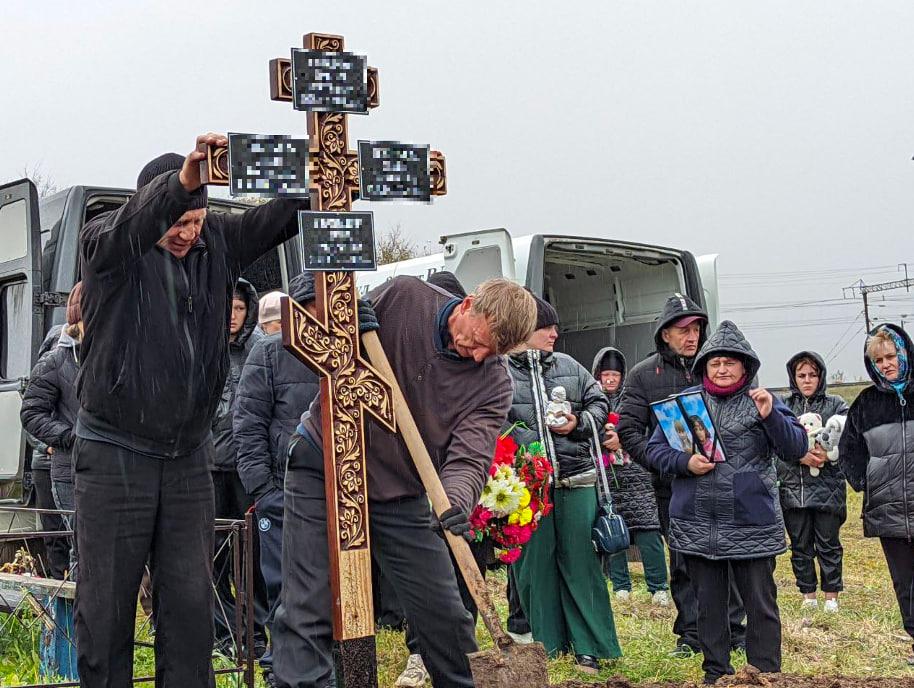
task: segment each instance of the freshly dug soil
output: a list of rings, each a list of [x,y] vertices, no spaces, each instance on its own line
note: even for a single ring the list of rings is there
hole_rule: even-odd
[[[759,687],[782,688],[914,688],[914,678],[857,678],[834,676],[801,676],[785,674],[762,674],[750,666],[739,671],[736,675],[721,678],[715,685],[724,688],[755,688]],[[614,677],[603,683],[590,683],[574,680],[565,682],[551,688],[701,688],[701,683],[689,682],[633,683],[621,677]]]

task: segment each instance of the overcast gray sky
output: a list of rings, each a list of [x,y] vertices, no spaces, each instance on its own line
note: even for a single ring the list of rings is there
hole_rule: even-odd
[[[420,244],[444,233],[502,226],[516,236],[540,232],[594,235],[720,253],[722,314],[741,325],[763,359],[762,382],[783,384],[783,361],[798,349],[839,350],[829,367],[862,375],[860,301],[840,303],[842,285],[895,279],[897,263],[914,260],[911,242],[914,136],[914,2],[789,1],[473,2],[307,1],[81,2],[7,0],[3,3],[0,180],[16,178],[25,166],[40,165],[60,187],[76,184],[131,186],[144,162],[167,149],[188,153],[197,133],[210,130],[291,133],[304,131],[304,115],[268,98],[267,61],[287,54],[308,31],[344,34],[348,50],[366,55],[380,70],[381,106],[366,117],[350,117],[351,138],[398,139],[431,144],[447,154],[449,195],[431,205],[374,205],[376,227],[398,224]],[[895,291],[872,314],[886,318],[914,317],[914,295]],[[809,302],[810,306],[775,309],[757,307]]]

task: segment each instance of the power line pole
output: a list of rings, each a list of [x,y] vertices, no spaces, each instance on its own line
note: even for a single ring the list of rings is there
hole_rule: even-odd
[[[898,270],[904,269],[905,275],[905,279],[869,285],[864,284],[862,279],[856,283],[843,289],[844,297],[848,299],[847,295],[849,291],[852,299],[858,293],[862,296],[867,333],[871,332],[871,322],[869,314],[868,294],[903,288],[910,292],[910,286],[914,286],[914,279],[908,278],[907,273],[907,263],[898,264]]]

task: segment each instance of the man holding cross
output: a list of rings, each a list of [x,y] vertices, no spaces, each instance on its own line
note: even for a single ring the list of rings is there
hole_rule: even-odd
[[[137,193],[120,209],[96,217],[82,229],[79,246],[83,285],[82,306],[86,327],[78,389],[80,403],[75,440],[76,505],[81,517],[76,530],[81,559],[75,614],[78,666],[82,688],[126,688],[132,685],[134,632],[137,594],[146,560],[151,562],[153,603],[156,619],[156,685],[168,688],[208,688],[214,685],[211,658],[213,639],[212,555],[214,534],[213,449],[211,423],[228,371],[229,322],[233,290],[242,270],[267,251],[298,233],[297,212],[309,206],[304,200],[275,200],[239,215],[207,214],[207,193],[200,180],[201,145],[225,146],[226,137],[208,134],[197,137],[197,149],[185,157],[170,153],[154,159],[139,173]]]
[[[468,517],[484,485],[498,435],[510,408],[513,392],[506,366],[500,355],[523,343],[532,331],[537,311],[532,297],[520,285],[501,279],[486,281],[464,300],[413,277],[396,277],[368,294],[377,319],[375,324],[361,308],[360,330],[376,329],[453,507],[438,521],[430,511],[428,500],[403,440],[372,419],[367,424],[366,457],[372,554],[392,584],[421,646],[424,662],[436,687],[469,687],[473,685],[467,654],[476,650],[473,619],[461,601],[453,568],[444,540],[433,532],[433,527],[464,535],[469,529]],[[331,598],[322,443],[321,398],[317,396],[299,426],[286,473],[283,545],[283,588],[274,623],[274,678],[284,688],[322,688],[333,685]]]

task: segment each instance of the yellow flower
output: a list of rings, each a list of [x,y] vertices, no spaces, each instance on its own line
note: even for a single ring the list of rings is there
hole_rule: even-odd
[[[522,508],[526,507],[530,504],[531,498],[531,493],[527,488],[523,488],[520,498],[519,506]]]
[[[520,512],[519,523],[517,524],[523,526],[529,524],[533,518],[533,514],[532,510],[529,506],[524,508]]]

